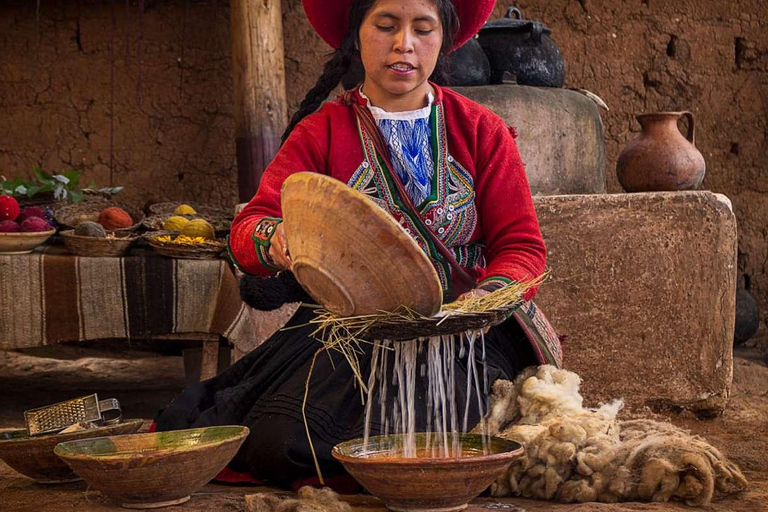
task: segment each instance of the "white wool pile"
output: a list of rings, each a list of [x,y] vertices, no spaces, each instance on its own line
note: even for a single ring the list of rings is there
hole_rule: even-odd
[[[489,415],[486,422],[489,434],[521,442],[526,448],[524,456],[516,460],[507,472],[492,485],[492,495],[498,497],[513,495],[565,502],[611,502],[644,500],[662,502],[677,500],[695,507],[709,503],[716,492],[729,493],[745,489],[747,482],[739,469],[702,438],[690,434],[670,424],[649,420],[619,421],[615,418],[624,403],[616,400],[597,409],[585,409],[579,390],[581,379],[574,373],[548,366],[527,369],[514,382],[498,381],[494,383]],[[512,425],[502,430],[511,421]]]

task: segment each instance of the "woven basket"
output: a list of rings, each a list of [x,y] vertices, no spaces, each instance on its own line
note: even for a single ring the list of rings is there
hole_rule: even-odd
[[[101,238],[76,235],[73,230],[67,230],[60,233],[66,247],[71,252],[79,256],[88,257],[117,257],[125,255],[133,243],[140,238],[139,236],[123,232],[109,232],[114,234],[116,238]]]
[[[198,203],[165,202],[163,203],[156,203],[148,207],[147,211],[150,216],[160,215],[165,216],[171,216],[177,207],[183,204],[190,206],[196,211],[196,217],[204,218],[210,222],[210,219],[217,219],[230,220],[234,218],[234,208],[230,209],[226,209]]]
[[[55,219],[62,229],[74,229],[80,222],[89,221],[97,222],[100,213],[107,207],[116,206],[122,208],[131,216],[133,223],[131,227],[111,230],[115,232],[133,232],[139,228],[145,217],[144,213],[130,208],[106,201],[91,201],[73,205],[65,206],[56,211]]]
[[[199,244],[190,245],[159,241],[158,238],[165,235],[169,235],[173,237],[178,236],[178,232],[162,231],[144,235],[144,238],[147,242],[155,251],[164,256],[182,259],[195,259],[200,260],[217,258],[226,248],[226,242],[223,240],[217,240]]]
[[[453,313],[445,318],[439,316],[420,320],[406,321],[399,319],[395,321],[377,321],[372,324],[359,335],[366,339],[400,341],[407,341],[427,337],[458,334],[470,330],[479,330],[502,323],[523,304],[522,302],[495,310],[479,313]]]
[[[167,219],[172,216],[179,216],[192,220],[196,218],[202,218],[211,224],[214,228],[217,237],[224,237],[229,233],[232,221],[218,217],[214,218],[203,215],[178,215],[170,213],[172,214],[151,215],[144,219],[141,226],[150,231],[165,231],[164,224]]]

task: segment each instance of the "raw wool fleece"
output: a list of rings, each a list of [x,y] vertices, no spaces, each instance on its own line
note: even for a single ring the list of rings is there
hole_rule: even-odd
[[[246,512],[352,512],[351,506],[340,500],[337,494],[328,488],[317,489],[306,486],[298,490],[298,499],[288,499],[272,493],[264,493],[246,496]]]
[[[574,373],[548,366],[527,369],[512,382],[499,380],[494,383],[489,415],[486,422],[489,434],[521,442],[527,451],[491,487],[492,496],[499,497],[514,495],[563,502],[681,501],[693,507],[709,504],[716,492],[731,493],[746,489],[747,483],[739,468],[701,437],[692,435],[670,424],[647,420],[617,421],[616,416],[624,403],[616,400],[597,409],[585,409],[579,390],[581,379]]]

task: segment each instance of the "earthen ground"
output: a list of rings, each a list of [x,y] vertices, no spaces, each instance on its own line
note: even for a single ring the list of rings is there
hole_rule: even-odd
[[[183,366],[179,357],[164,357],[132,351],[121,351],[117,360],[113,351],[74,348],[70,347],[32,356],[12,353],[0,353],[0,428],[23,426],[22,413],[25,409],[95,391],[120,399],[127,416],[149,418],[184,386]],[[768,372],[758,352],[741,350],[735,359],[733,394],[725,413],[718,418],[701,422],[686,415],[668,418],[675,423],[705,437],[740,465],[750,482],[749,491],[721,499],[702,509],[708,512],[749,512],[768,511]],[[89,490],[83,482],[54,486],[39,485],[17,474],[0,461],[0,510],[12,512],[60,511],[97,512],[121,509],[97,492]],[[683,505],[642,503],[562,505],[522,499],[500,500],[485,497],[477,500],[468,508],[470,512],[487,510],[577,512],[671,511],[694,510]],[[240,487],[209,485],[197,493],[184,505],[166,509],[170,511],[244,511],[244,495],[275,490],[259,487]],[[343,498],[352,504],[355,510],[384,512],[381,502],[369,496],[350,496]]]

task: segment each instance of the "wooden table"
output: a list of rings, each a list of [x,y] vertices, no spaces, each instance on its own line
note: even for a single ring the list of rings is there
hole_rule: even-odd
[[[162,257],[146,247],[133,248],[128,256],[117,258],[87,258],[70,255],[63,246],[53,244],[26,255],[0,255],[0,350],[18,349],[69,342],[114,339],[155,339],[196,341],[203,344],[202,379],[216,375],[220,339],[242,346],[256,346],[252,311],[240,300],[237,280],[227,259],[187,260]]]

